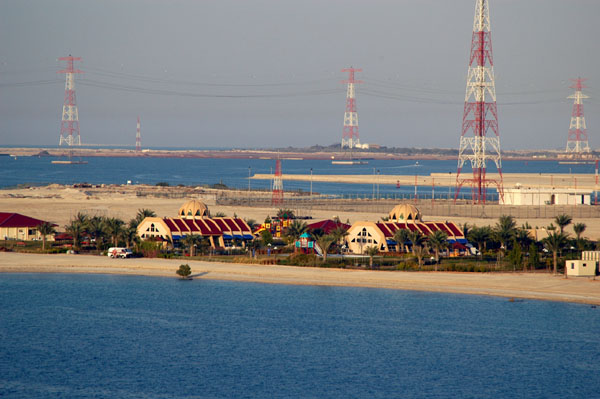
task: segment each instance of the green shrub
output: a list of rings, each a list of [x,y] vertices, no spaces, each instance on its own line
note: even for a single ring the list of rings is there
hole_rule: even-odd
[[[179,268],[176,272],[176,274],[180,276],[183,279],[187,279],[191,274],[191,269],[189,265],[187,264],[181,264]]]

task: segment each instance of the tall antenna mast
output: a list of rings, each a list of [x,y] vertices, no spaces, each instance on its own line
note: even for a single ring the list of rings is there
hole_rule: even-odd
[[[283,187],[282,174],[281,161],[278,154],[276,162],[276,168],[273,183],[272,201],[271,202],[272,205],[279,205],[283,204]]]
[[[476,0],[476,4],[465,98],[456,180],[455,201],[462,187],[466,182],[472,186],[472,203],[485,204],[487,186],[491,184],[495,185],[501,198],[503,197],[503,187],[501,167],[500,140],[498,128],[498,121],[493,63],[490,22],[488,0]],[[499,180],[491,180],[486,178],[486,166],[488,159],[495,163],[499,176]],[[473,173],[473,178],[461,178],[461,172],[465,162],[470,162]],[[493,138],[485,136],[490,128],[494,134]]]
[[[140,118],[138,115],[137,120],[136,141],[136,151],[139,152],[141,151],[141,131]]]
[[[347,88],[346,107],[344,117],[343,136],[341,146],[342,149],[346,147],[351,149],[360,146],[358,127],[358,116],[356,107],[355,92],[354,84],[359,84],[364,82],[355,80],[355,72],[362,72],[362,69],[350,68],[342,69],[342,72],[348,72],[350,77],[346,80],[343,80],[342,83],[347,84]]]
[[[57,72],[66,74],[65,93],[62,115],[61,127],[59,145],[63,146],[63,143],[69,146],[81,145],[78,114],[78,109],[76,104],[75,85],[75,74],[84,73],[78,69],[74,69],[74,61],[80,61],[82,57],[73,57],[70,55],[67,57],[62,57],[58,59],[62,61],[67,61],[67,68]]]
[[[582,99],[589,98],[588,96],[582,93],[582,89],[587,87],[582,83],[587,79],[578,78],[570,80],[574,82],[570,87],[576,90],[574,94],[569,96],[570,99],[574,99],[566,149],[566,152],[580,157],[583,153],[589,153],[590,149],[588,143],[588,139]]]

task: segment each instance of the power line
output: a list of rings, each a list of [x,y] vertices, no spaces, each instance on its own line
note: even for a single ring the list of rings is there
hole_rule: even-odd
[[[115,78],[146,82],[170,84],[176,85],[195,86],[222,87],[268,87],[291,86],[303,86],[309,84],[316,84],[325,82],[330,80],[323,79],[299,82],[285,82],[263,83],[243,83],[239,84],[233,83],[224,83],[200,82],[185,80],[173,80],[164,78],[152,77],[121,72],[112,71],[99,68],[86,68],[94,74],[102,76]]]
[[[91,87],[128,92],[159,95],[163,95],[187,97],[212,98],[281,98],[290,97],[313,96],[338,94],[343,91],[339,89],[331,89],[315,90],[295,92],[288,92],[257,94],[258,93],[246,94],[231,94],[209,93],[200,93],[161,89],[156,89],[134,86],[124,85],[88,79],[81,79],[78,84]]]

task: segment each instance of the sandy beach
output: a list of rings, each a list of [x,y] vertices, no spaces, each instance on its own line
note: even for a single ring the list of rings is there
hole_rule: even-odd
[[[254,265],[193,261],[187,261],[197,279],[203,279],[280,284],[357,287],[364,287],[483,295],[513,298],[558,301],[600,305],[600,281],[587,278],[568,278],[542,273],[460,273],[438,272],[399,272],[313,268],[301,267]],[[0,258],[0,272],[9,273],[29,272],[34,273],[83,273],[158,276],[176,278],[175,271],[183,261],[162,259],[113,259],[103,256],[81,255],[52,255],[13,253],[1,253]]]

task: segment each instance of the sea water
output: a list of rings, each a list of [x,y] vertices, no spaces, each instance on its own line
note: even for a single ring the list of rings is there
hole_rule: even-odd
[[[4,274],[0,276],[0,398],[518,398],[600,398],[600,310],[587,305],[528,300],[512,302],[503,298],[377,289],[255,284],[203,280],[185,281],[169,278],[98,275]]]
[[[86,182],[96,184],[154,184],[162,182],[172,185],[182,184],[192,186],[223,184],[229,187],[247,190],[250,184],[251,189],[270,189],[272,181],[248,179],[255,174],[272,174],[275,168],[275,160],[254,159],[151,158],[141,157],[86,157],[87,164],[51,164],[51,158],[0,156],[0,188],[16,186],[20,184],[70,184]],[[378,175],[426,176],[432,173],[456,173],[456,160],[369,160],[369,165],[332,165],[330,160],[283,160],[282,164],[283,174],[321,175],[335,174],[346,175],[373,175],[373,184],[349,184],[313,182],[313,192],[332,195],[360,196],[370,198],[378,192],[380,196],[408,196],[412,198],[415,186],[409,185],[398,188],[395,184],[377,184]],[[590,164],[564,165],[554,161],[503,161],[504,173],[532,173],[565,174],[594,173],[595,166]],[[310,192],[311,181],[294,181],[284,180],[284,190]],[[437,198],[453,197],[455,192],[436,186],[435,193]],[[432,187],[418,187],[418,193],[422,198],[431,195]],[[468,192],[468,186],[462,192]]]

